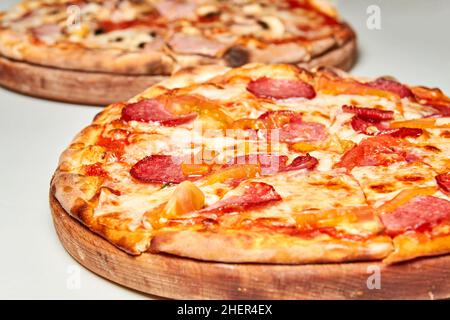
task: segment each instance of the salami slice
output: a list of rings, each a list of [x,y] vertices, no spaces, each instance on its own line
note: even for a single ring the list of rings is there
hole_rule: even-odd
[[[152,155],[146,157],[135,164],[130,171],[131,176],[141,182],[148,183],[180,183],[188,178],[183,174],[180,163],[177,158],[167,155]]]
[[[309,84],[303,81],[299,80],[278,79],[274,79],[263,77],[256,80],[250,82],[247,87],[247,90],[253,94],[258,97],[265,98],[281,99],[296,98],[301,98],[312,99],[316,97],[316,93],[313,87]]]
[[[327,138],[327,134],[326,127],[320,123],[310,122],[303,122],[301,115],[302,114],[287,110],[280,110],[276,111],[267,111],[257,118],[257,121],[262,121],[261,127],[267,129],[278,129],[277,132],[262,132],[262,134],[267,138],[269,133],[273,136],[269,138],[278,139],[280,142],[293,143],[305,141],[321,141]]]
[[[244,186],[242,195],[235,195],[220,201],[206,208],[199,211],[199,213],[224,213],[236,211],[241,211],[263,206],[282,200],[281,196],[276,191],[271,185],[261,182],[251,182]]]
[[[289,171],[305,169],[311,170],[315,168],[318,164],[318,160],[308,154],[304,156],[299,156],[294,159],[290,164],[285,167],[282,171]]]
[[[344,105],[342,108],[344,112],[352,113],[356,115],[351,120],[352,127],[356,132],[360,132],[369,135],[384,135],[397,138],[418,137],[423,133],[424,130],[412,128],[402,128],[390,129],[388,120],[392,120],[395,112],[371,108],[360,108],[360,107]],[[371,132],[368,127],[374,127],[379,130],[376,132]]]
[[[327,135],[326,127],[322,124],[313,122],[303,122],[299,123],[291,123],[280,128],[279,135],[280,142],[293,143],[309,141],[322,141],[326,139]]]
[[[436,181],[442,192],[447,193],[445,194],[450,195],[450,172],[446,172],[448,173],[439,174],[441,175],[436,176]]]
[[[157,122],[164,126],[175,126],[187,123],[193,120],[197,117],[197,113],[191,113],[186,115],[176,116],[167,110],[162,103],[155,99],[146,99],[135,103],[129,104],[122,110],[122,120],[129,121],[151,122],[149,121]]]
[[[266,128],[278,128],[286,124],[291,123],[298,123],[302,122],[302,118],[300,113],[297,113],[293,111],[287,110],[279,110],[275,111],[268,111],[259,116],[258,119],[264,122]]]
[[[414,158],[407,152],[405,143],[400,140],[393,137],[380,135],[380,136],[371,137],[364,140],[356,146],[346,152],[336,166],[346,168],[350,170],[358,166],[387,166],[395,162],[406,161]]]
[[[422,135],[423,134],[423,130],[422,129],[414,128],[399,128],[395,129],[390,129],[382,130],[379,135],[386,135],[397,138],[402,138],[411,137],[416,138]]]
[[[401,98],[404,98],[413,96],[413,94],[411,90],[406,86],[396,81],[383,78],[380,78],[376,80],[371,82],[366,83],[367,86],[378,89],[386,91],[388,91],[397,95]]]
[[[394,115],[394,111],[389,111],[372,108],[366,108],[358,107],[350,105],[344,105],[342,108],[344,112],[352,113],[356,115],[360,118],[368,121],[377,122],[387,120],[392,120]]]
[[[318,164],[318,160],[308,154],[304,156],[299,156],[295,158],[292,162],[288,164],[289,157],[285,155],[265,154],[251,154],[253,155],[240,156],[235,158],[231,163],[226,165],[225,167],[238,164],[259,164],[261,168],[261,175],[267,175],[274,174],[280,172],[299,170],[305,169],[310,170],[314,169]]]
[[[415,99],[420,103],[431,107],[435,109],[438,113],[433,116],[441,117],[450,117],[450,98],[445,95],[440,89],[436,88],[430,89],[432,88],[420,87],[412,87]]]
[[[385,121],[379,122],[370,121],[366,120],[363,119],[358,116],[354,116],[351,121],[351,125],[353,129],[357,132],[363,133],[367,135],[373,135],[389,128],[389,123]],[[378,132],[371,132],[368,127],[374,127],[378,129]]]
[[[381,219],[386,229],[387,234],[394,236],[409,231],[425,231],[442,222],[446,221],[450,221],[450,201],[432,196],[417,196],[391,213],[381,215]]]

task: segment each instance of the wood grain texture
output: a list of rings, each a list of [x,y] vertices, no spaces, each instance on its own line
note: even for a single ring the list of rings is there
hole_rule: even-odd
[[[126,101],[153,85],[167,78],[166,76],[148,76],[112,74],[69,70],[41,66],[13,60],[0,56],[0,85],[11,90],[36,97],[72,103],[102,106],[121,101]],[[332,66],[347,70],[351,69],[357,57],[356,40],[352,39],[341,47],[328,51],[306,63],[300,65],[304,67],[314,67],[320,65]]]
[[[97,73],[93,73],[51,68],[11,60],[0,56],[0,85],[17,92],[36,97],[66,102],[93,105],[106,105],[117,102],[128,100],[152,85],[167,78],[163,76],[131,76],[115,74]]]
[[[93,233],[67,214],[54,197],[50,195],[50,204],[55,228],[61,242],[70,255],[88,269],[107,279],[130,288],[153,295],[178,299],[442,299],[450,297],[450,256],[444,256],[418,260],[398,265],[386,266],[376,262],[360,263],[309,265],[290,266],[286,265],[232,264],[205,262],[165,255],[146,253],[136,257],[131,256],[118,249],[102,238]],[[367,286],[368,279],[373,273],[372,268],[380,268],[381,288],[370,290]]]

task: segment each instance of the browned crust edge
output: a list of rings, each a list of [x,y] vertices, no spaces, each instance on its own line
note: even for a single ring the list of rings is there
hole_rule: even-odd
[[[11,90],[36,97],[65,102],[92,105],[106,105],[121,101],[125,101],[138,94],[153,85],[168,78],[163,76],[127,75],[77,71],[40,66],[13,60],[0,56],[0,85]],[[325,54],[312,60],[306,64],[299,64],[300,66],[313,67],[321,65],[334,66],[348,71],[356,61],[357,55],[356,39],[353,39],[340,48],[329,51]]]
[[[51,68],[57,68],[65,70],[130,75],[169,75],[184,65],[182,61],[183,55],[172,52],[168,49],[160,51],[136,52],[113,49],[92,49],[72,44],[53,46],[49,46],[33,43],[27,35],[22,35],[8,29],[2,29],[0,33],[0,55],[10,59]],[[354,53],[340,49],[351,43],[356,43],[356,36],[352,28],[345,22],[340,25],[340,29],[329,39],[333,39],[334,45],[330,48],[321,46],[320,41],[311,44],[312,56],[305,53],[304,61],[297,62],[310,66],[326,63],[328,66],[345,67],[342,61],[351,60],[355,57],[338,57],[345,54],[353,55]],[[194,65],[215,63],[220,64],[225,64],[224,57],[207,57],[200,55],[192,55],[188,60],[190,64]],[[279,63],[287,63],[290,61],[273,61]],[[332,58],[329,52],[336,52]],[[270,62],[270,61],[251,61],[247,62]],[[251,48],[248,53],[253,54]],[[322,58],[327,55],[330,58]]]
[[[122,221],[118,221],[117,225],[112,225],[111,223],[105,224],[99,219],[95,217],[94,207],[100,191],[101,178],[84,176],[77,174],[60,172],[59,168],[52,178],[50,192],[52,197],[62,199],[58,203],[62,208],[74,218],[81,222],[93,232],[103,237],[129,254],[134,255],[138,255],[147,250],[150,244],[151,237],[151,233],[141,229],[132,231],[122,226]]]
[[[358,261],[379,260],[387,256],[392,250],[392,244],[390,238],[380,236],[364,242],[360,242],[340,240],[326,240],[319,241],[315,239],[308,240],[276,234],[269,234],[239,230],[211,231],[166,231],[162,233],[157,233],[151,241],[150,252],[162,252],[200,260],[224,262],[229,263],[256,263],[279,264],[302,264],[335,263],[350,261]]]

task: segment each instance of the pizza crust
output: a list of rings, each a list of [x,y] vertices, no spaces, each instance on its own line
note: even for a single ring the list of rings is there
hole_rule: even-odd
[[[351,40],[339,47],[334,48],[330,50],[326,50],[313,58],[309,62],[305,63],[300,63],[298,64],[300,67],[311,68],[323,66],[328,66],[337,68],[346,71],[350,70],[356,62],[358,57],[357,43],[356,38],[352,38]]]
[[[78,174],[60,172],[56,172],[52,179],[51,186],[51,194],[55,196],[59,200],[60,204],[65,211],[88,227],[93,232],[108,239],[112,243],[128,253],[134,255],[138,255],[147,250],[150,244],[150,240],[152,236],[151,232],[142,229],[130,231],[122,220],[116,224],[112,224],[110,220],[102,224],[102,220],[94,216],[94,210],[96,201],[101,190],[101,180],[97,177],[89,177]]]
[[[169,231],[156,234],[151,243],[150,252],[155,253],[162,252],[202,260],[232,263],[246,263],[250,262],[280,264],[301,264],[326,263],[383,259],[393,250],[390,238],[381,236],[362,242],[339,240],[306,240],[296,237],[292,237],[276,234],[267,234],[263,232],[245,232],[232,230],[218,232],[206,231]]]
[[[67,70],[110,74],[126,75],[167,76],[177,70],[191,66],[210,64],[228,65],[227,61],[222,58],[207,57],[199,55],[182,56],[159,51],[129,52],[117,49],[91,49],[73,44],[49,46],[34,43],[28,38],[9,30],[0,30],[0,55],[9,59],[45,67]],[[307,53],[301,45],[295,50],[290,50],[291,54],[284,54],[285,58],[278,58],[280,49],[286,51],[284,47],[275,46],[269,46],[262,55],[258,50],[244,49],[249,51],[249,58],[243,62],[280,63],[290,63],[308,67],[313,67],[321,65],[340,68],[348,71],[352,66],[357,54],[356,39],[352,31],[350,37],[340,44],[332,38],[312,43],[308,49],[312,54]],[[303,50],[301,55],[297,52]]]
[[[424,239],[424,237],[413,233],[409,234],[399,235],[393,239],[394,251],[382,261],[385,263],[390,264],[397,263],[402,261],[411,260],[419,257],[434,256],[450,253],[450,235],[433,238],[428,238]]]
[[[153,51],[143,52],[133,52],[116,49],[92,49],[69,43],[65,45],[60,44],[51,46],[33,42],[28,36],[19,34],[11,30],[0,30],[0,55],[15,60],[43,66],[67,70],[128,75],[170,75],[174,69],[174,62],[169,56],[162,52]]]

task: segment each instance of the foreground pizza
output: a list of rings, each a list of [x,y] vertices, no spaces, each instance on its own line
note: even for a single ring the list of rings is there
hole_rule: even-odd
[[[252,64],[236,69],[214,66],[183,70],[129,102],[111,105],[99,114],[91,125],[82,131],[63,154],[52,182],[52,193],[67,212],[120,248],[131,254],[162,252],[205,260],[233,262],[298,263],[335,262],[361,260],[383,260],[388,263],[450,252],[450,99],[437,89],[407,86],[391,79],[357,79],[333,70],[308,71],[289,65],[267,65]]]
[[[12,59],[50,67],[93,72],[142,75],[169,75],[180,67],[202,64],[220,63],[235,67],[250,62],[274,62],[336,65],[349,68],[355,53],[355,37],[353,31],[345,24],[340,22],[334,9],[320,1],[307,0],[259,1],[238,0],[230,1],[206,0],[46,0],[24,1],[7,12],[0,15],[0,55]]]

